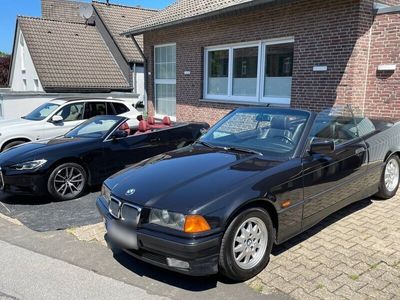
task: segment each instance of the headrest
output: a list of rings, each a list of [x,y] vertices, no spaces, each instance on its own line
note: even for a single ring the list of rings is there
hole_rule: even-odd
[[[127,122],[124,122],[119,128],[119,130],[125,130],[130,129],[130,128]]]
[[[273,116],[271,120],[271,128],[283,130],[287,130],[289,128],[289,124],[288,119],[287,117],[277,116]]]
[[[147,131],[148,128],[147,123],[147,122],[143,120],[139,122],[138,129],[139,132],[143,132]]]
[[[155,118],[151,116],[147,118],[147,121],[149,125],[154,125],[155,123]]]
[[[171,125],[171,121],[170,117],[166,116],[163,118],[163,124],[166,125],[170,126]]]

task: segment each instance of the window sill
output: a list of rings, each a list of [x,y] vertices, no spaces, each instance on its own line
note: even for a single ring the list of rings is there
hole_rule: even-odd
[[[201,99],[198,101],[203,102],[217,103],[224,104],[236,104],[243,105],[256,106],[260,106],[264,107],[268,105],[271,107],[290,107],[290,104],[281,104],[275,103],[261,102],[241,101],[234,100],[208,99]]]

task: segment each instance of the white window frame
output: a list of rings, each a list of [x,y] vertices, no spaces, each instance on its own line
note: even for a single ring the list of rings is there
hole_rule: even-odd
[[[156,76],[157,76],[156,69],[156,49],[171,46],[175,46],[175,50],[176,48],[176,43],[170,43],[166,44],[154,45],[154,51],[153,55],[154,59],[153,58],[154,64],[153,68],[154,80],[154,101],[155,117],[158,118],[163,118],[164,116],[157,113],[156,97],[157,93],[157,84],[166,84],[175,85],[176,88],[176,77],[177,73],[175,76],[175,79],[157,79]],[[170,116],[173,121],[176,121],[176,116]],[[177,69],[176,65],[175,68],[175,74],[177,70]],[[175,58],[175,65],[176,63],[176,56]]]
[[[264,97],[264,88],[265,66],[266,62],[265,55],[267,46],[272,45],[277,45],[281,44],[294,43],[295,41],[293,37],[285,37],[287,38],[282,38],[263,40],[252,42],[239,43],[222,45],[206,47],[204,50],[204,59],[203,90],[204,100],[217,100],[221,102],[246,103],[264,104],[263,103],[290,105],[291,97],[287,98],[279,97]],[[233,49],[248,48],[250,47],[258,47],[258,59],[257,82],[257,89],[255,97],[247,96],[237,96],[233,95]],[[208,71],[209,63],[208,59],[210,51],[229,50],[228,81],[228,90],[227,95],[218,95],[208,94]]]

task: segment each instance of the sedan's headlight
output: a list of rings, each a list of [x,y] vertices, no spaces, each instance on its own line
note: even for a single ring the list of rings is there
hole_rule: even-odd
[[[103,183],[101,190],[101,194],[107,202],[108,203],[110,203],[111,199],[111,189],[110,189],[104,184]]]
[[[155,224],[166,227],[182,231],[188,233],[197,233],[207,231],[211,229],[207,221],[202,216],[196,215],[190,215],[186,216],[182,214],[178,213],[170,212],[167,210],[151,209],[149,217],[149,223]]]
[[[31,170],[38,169],[45,165],[47,162],[47,160],[43,159],[39,160],[30,161],[22,163],[21,163],[10,166],[10,168],[18,170]]]

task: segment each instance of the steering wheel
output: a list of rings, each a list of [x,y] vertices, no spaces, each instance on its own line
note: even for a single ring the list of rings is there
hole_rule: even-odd
[[[291,145],[295,145],[295,142],[290,138],[286,136],[281,135],[277,136],[279,135],[273,137],[276,138],[282,138],[280,139],[288,141]]]

